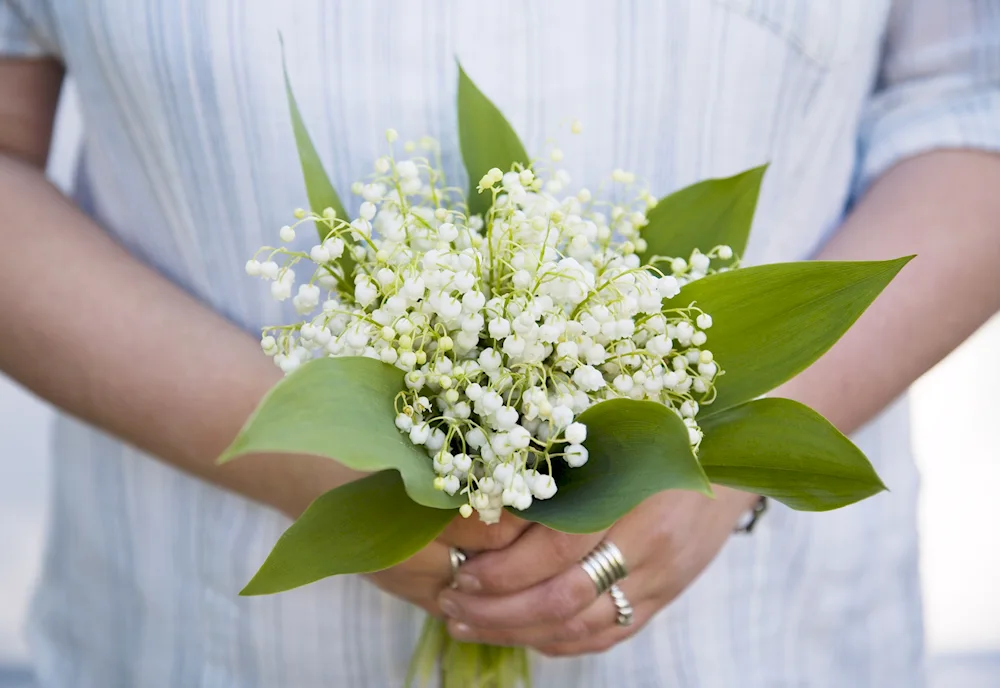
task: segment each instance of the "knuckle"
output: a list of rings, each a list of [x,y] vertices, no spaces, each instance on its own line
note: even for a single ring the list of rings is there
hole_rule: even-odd
[[[513,542],[517,535],[513,528],[509,524],[501,523],[492,525],[486,527],[482,534],[483,549],[490,550],[494,550],[503,549]]]
[[[498,535],[502,547],[507,547],[514,543],[521,535],[525,529],[524,523],[526,522],[511,518],[501,523],[502,527]]]
[[[578,641],[588,638],[593,632],[590,626],[584,618],[577,616],[563,623],[558,635],[558,641],[563,642]]]
[[[571,619],[579,610],[585,602],[581,597],[578,587],[557,583],[546,586],[545,595],[549,616],[555,620],[562,621]]]
[[[550,535],[549,544],[551,555],[556,559],[562,561],[570,560],[575,561],[578,557],[576,552],[578,536],[562,533],[554,530]]]
[[[509,592],[516,589],[518,575],[508,570],[502,565],[497,566],[485,567],[476,573],[477,578],[478,578],[483,592],[497,594]]]
[[[485,610],[479,605],[474,603],[468,603],[463,605],[461,619],[469,625],[476,627],[489,628],[494,625],[495,620],[492,614]]]

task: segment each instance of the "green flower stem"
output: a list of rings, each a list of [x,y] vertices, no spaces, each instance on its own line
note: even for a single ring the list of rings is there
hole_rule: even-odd
[[[444,621],[429,615],[425,621],[406,676],[405,688],[420,688],[429,685],[436,672],[441,688],[531,688],[530,666],[525,648],[493,646],[460,642],[450,638]]]

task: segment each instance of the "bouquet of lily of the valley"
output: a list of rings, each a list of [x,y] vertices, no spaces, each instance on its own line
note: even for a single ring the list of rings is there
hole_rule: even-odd
[[[437,142],[426,139],[395,152],[396,132],[387,131],[387,154],[375,160],[372,176],[352,189],[363,198],[357,217],[350,218],[323,170],[289,86],[287,93],[311,211],[295,210],[295,222],[279,230],[283,246],[265,248],[245,266],[249,274],[268,280],[275,299],[291,299],[303,321],[264,328],[261,347],[289,375],[269,393],[222,459],[253,452],[318,454],[372,475],[321,496],[282,537],[242,594],[275,594],[331,575],[377,571],[405,560],[434,539],[456,516],[496,523],[503,510],[560,531],[582,533],[604,530],[651,494],[672,488],[711,493],[712,482],[766,495],[799,510],[828,510],[852,503],[885,489],[863,453],[818,414],[795,401],[761,396],[808,366],[838,340],[906,262],[805,262],[740,268],[764,168],[696,184],[658,200],[621,169],[611,175],[616,203],[581,189],[572,194],[556,148],[542,160],[530,157],[507,121],[459,67],[457,101],[460,145],[469,181],[468,191],[458,188],[441,172]],[[442,622],[429,619],[413,662],[413,677],[426,680],[437,664],[445,686],[508,686],[529,680],[525,652],[450,642]],[[306,253],[286,246],[308,224],[319,229],[315,245]]]

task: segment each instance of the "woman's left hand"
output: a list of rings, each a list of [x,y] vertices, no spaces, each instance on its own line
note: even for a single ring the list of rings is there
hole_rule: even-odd
[[[714,499],[692,492],[668,491],[650,497],[603,534],[568,535],[533,524],[509,547],[475,556],[460,569],[457,589],[445,589],[438,599],[440,607],[449,618],[449,629],[454,638],[469,642],[533,647],[549,656],[570,656],[604,651],[635,634],[662,608],[678,596],[705,568],[722,547],[742,514],[752,507],[758,497],[716,485]],[[620,549],[628,566],[628,577],[618,585],[634,608],[634,624],[624,627],[616,624],[617,612],[611,596],[606,593],[597,598],[594,584],[578,562],[602,540],[609,540]]]

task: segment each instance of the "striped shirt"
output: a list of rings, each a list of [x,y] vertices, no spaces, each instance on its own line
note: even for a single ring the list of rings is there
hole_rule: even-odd
[[[339,190],[367,173],[390,125],[408,139],[429,133],[442,141],[446,171],[461,180],[454,106],[455,56],[509,117],[530,150],[540,151],[548,136],[557,135],[575,184],[592,188],[615,166],[635,171],[660,195],[708,176],[726,176],[770,160],[747,260],[757,263],[807,258],[835,231],[852,199],[890,166],[909,156],[940,147],[1000,148],[1000,0],[567,0],[498,2],[445,0],[319,1],[211,0],[0,0],[0,55],[56,56],[79,85],[85,132],[75,199],[133,254],[248,331],[291,317],[241,267],[306,200],[283,92],[277,32],[284,34],[290,69],[305,119]],[[66,416],[57,422],[51,529],[43,575],[33,608],[29,634],[41,683],[45,688],[400,686],[422,614],[356,576],[331,579],[278,596],[244,599],[236,595],[288,523],[275,512],[197,480]],[[537,686],[616,687],[920,687],[922,679],[922,635],[915,514],[918,482],[908,445],[907,409],[903,399],[856,435],[892,491],[835,513],[809,515],[775,506],[751,537],[733,538],[698,580],[633,639],[602,655],[568,660],[533,659]],[[574,117],[585,123],[585,135],[570,138],[564,123]]]

